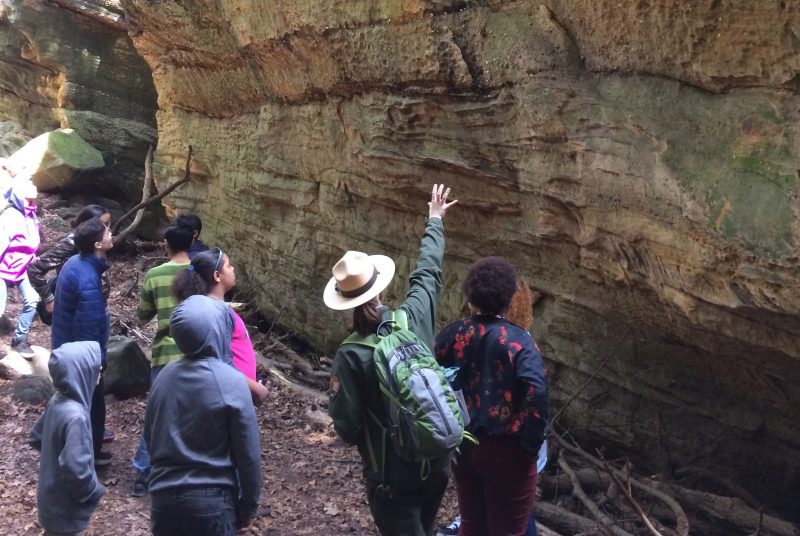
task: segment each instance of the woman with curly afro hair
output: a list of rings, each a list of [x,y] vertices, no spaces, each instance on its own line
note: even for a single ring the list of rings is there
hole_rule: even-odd
[[[536,459],[543,440],[548,408],[547,399],[547,382],[539,348],[525,329],[507,320],[504,316],[517,289],[517,278],[514,268],[501,257],[489,257],[478,260],[470,267],[461,287],[469,303],[470,317],[453,323],[444,328],[436,338],[434,349],[438,360],[445,367],[459,367],[456,382],[462,389],[469,413],[468,431],[478,438],[478,445],[464,442],[453,469],[461,519],[460,536],[524,536],[535,497],[537,477]]]

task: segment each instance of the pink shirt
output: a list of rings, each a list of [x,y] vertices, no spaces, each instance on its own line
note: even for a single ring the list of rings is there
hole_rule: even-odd
[[[250,379],[256,381],[256,362],[255,353],[245,323],[237,313],[231,309],[234,319],[234,326],[232,335],[231,346],[234,367]]]

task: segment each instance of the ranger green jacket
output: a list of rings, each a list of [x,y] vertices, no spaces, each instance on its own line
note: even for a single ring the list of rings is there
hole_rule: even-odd
[[[398,489],[417,487],[429,472],[448,470],[449,456],[433,460],[429,468],[419,463],[406,462],[399,457],[386,430],[387,417],[385,400],[379,389],[379,385],[374,366],[372,349],[362,345],[347,343],[339,347],[333,361],[331,376],[332,388],[329,394],[329,413],[333,421],[336,432],[346,443],[356,445],[363,459],[365,479],[390,485]],[[442,219],[430,218],[427,222],[415,268],[409,278],[410,285],[404,303],[399,307],[406,311],[410,330],[432,348],[435,329],[436,307],[441,286],[442,265],[444,249],[444,237]],[[383,307],[384,319],[391,319],[391,309]]]

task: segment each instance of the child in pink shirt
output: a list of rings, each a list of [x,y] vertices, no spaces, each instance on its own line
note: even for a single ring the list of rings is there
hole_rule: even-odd
[[[256,381],[256,361],[255,352],[253,347],[245,324],[241,317],[232,309],[231,310],[234,320],[234,325],[231,343],[231,349],[234,367],[251,380]]]
[[[192,259],[189,267],[176,275],[172,284],[172,293],[179,302],[196,293],[224,301],[224,294],[235,286],[235,270],[228,257],[219,247],[196,254]],[[233,309],[229,309],[234,321],[234,326],[231,343],[231,356],[222,357],[246,376],[254,404],[259,405],[265,400],[268,394],[267,388],[256,380],[256,362],[255,355],[246,326],[241,318]]]

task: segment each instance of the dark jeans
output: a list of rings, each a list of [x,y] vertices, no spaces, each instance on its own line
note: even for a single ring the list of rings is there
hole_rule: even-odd
[[[535,496],[537,478],[536,459],[526,454],[520,449],[518,437],[491,437],[481,436],[478,445],[466,442],[461,445],[461,453],[453,467],[459,506],[462,518],[459,536],[525,536]]]
[[[236,532],[236,519],[233,489],[222,487],[187,487],[151,492],[151,528],[153,536],[234,536]]]
[[[104,385],[102,377],[94,390],[91,402],[90,413],[90,418],[92,433],[94,455],[97,456],[101,451],[103,443],[103,438],[105,426],[106,414],[106,407],[104,395]]]
[[[420,487],[409,489],[397,490],[372,482],[367,483],[368,500],[372,515],[378,529],[382,536],[428,536],[432,534],[437,513],[447,486],[449,478],[447,471],[432,472]]]

